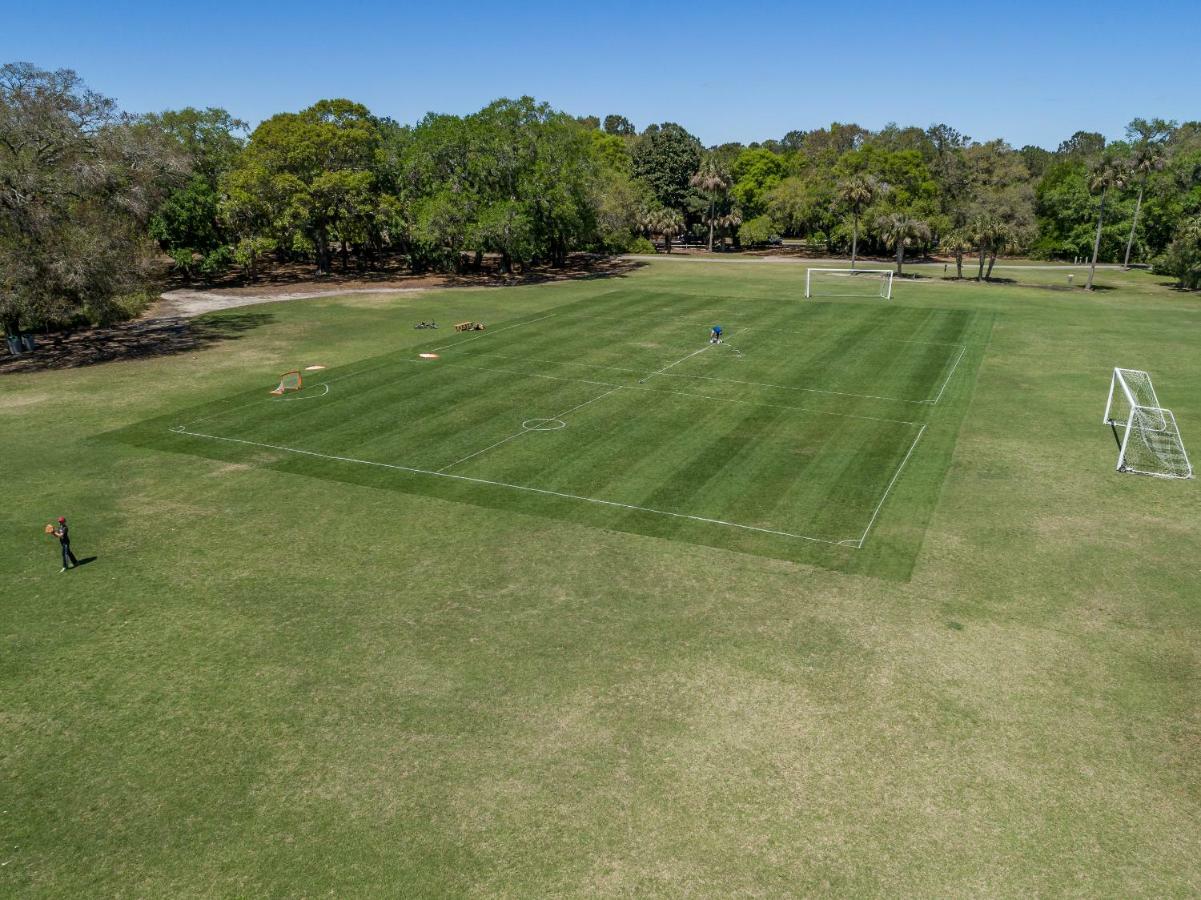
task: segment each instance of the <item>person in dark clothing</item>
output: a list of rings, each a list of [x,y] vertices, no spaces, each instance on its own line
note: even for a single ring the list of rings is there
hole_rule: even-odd
[[[67,571],[68,568],[73,568],[79,564],[70,547],[69,529],[65,517],[59,517],[57,521],[58,525],[54,532],[60,541],[63,567],[60,571],[60,574]]]

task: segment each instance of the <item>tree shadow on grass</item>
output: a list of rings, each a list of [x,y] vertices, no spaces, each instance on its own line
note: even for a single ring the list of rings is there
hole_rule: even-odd
[[[247,332],[274,321],[274,315],[266,312],[243,312],[193,319],[178,317],[139,320],[118,325],[38,337],[38,349],[17,357],[7,356],[0,358],[0,374],[21,373],[81,367],[114,361],[153,358],[199,351],[216,344],[237,339]]]

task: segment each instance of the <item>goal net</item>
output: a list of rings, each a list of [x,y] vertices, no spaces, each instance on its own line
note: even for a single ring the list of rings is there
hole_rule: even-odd
[[[1191,478],[1193,473],[1173,412],[1160,406],[1149,374],[1144,371],[1114,368],[1104,421],[1112,427],[1119,444],[1117,471],[1169,478]]]
[[[893,271],[888,269],[856,269],[810,268],[806,271],[805,298],[839,296],[891,299],[893,279]]]
[[[297,391],[301,389],[302,383],[301,373],[298,371],[291,371],[281,375],[278,387],[270,392],[273,395],[280,395],[289,391]]]

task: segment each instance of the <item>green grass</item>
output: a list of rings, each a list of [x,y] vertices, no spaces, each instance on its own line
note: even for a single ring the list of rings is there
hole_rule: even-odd
[[[1009,285],[898,281],[895,302],[802,303],[796,266],[661,262],[623,278],[509,289],[355,296],[276,304],[212,316],[212,342],[191,354],[0,378],[6,501],[0,508],[0,892],[15,896],[760,894],[1188,896],[1201,892],[1201,734],[1197,484],[1116,475],[1113,440],[1100,421],[1111,366],[1147,367],[1194,451],[1201,406],[1195,337],[1201,302],[1140,273],[1100,272],[1098,294]],[[860,548],[820,544],[663,515],[675,512],[840,539],[856,538],[916,430],[925,429]],[[58,513],[71,516],[77,553],[97,560],[63,576],[40,526]],[[309,377],[311,401],[270,402],[263,390],[278,372],[312,362],[330,367]],[[486,320],[485,337],[413,331],[414,320]],[[697,349],[715,315],[730,339],[640,384],[638,380]],[[448,469],[498,486],[428,474],[514,434],[520,435]],[[559,413],[567,427],[524,434],[521,421]],[[573,497],[611,500],[658,511],[613,509]],[[333,459],[329,455],[407,466],[419,473]],[[415,353],[450,344],[430,363]]]
[[[301,392],[271,399],[261,389],[137,425],[120,436],[139,445],[273,467],[282,471],[401,490],[845,569],[908,575],[947,463],[967,391],[987,333],[973,312],[908,308],[883,304],[788,303],[744,296],[735,311],[724,296],[615,289],[477,333],[441,334],[424,348],[439,359],[422,359],[411,347],[312,375]],[[900,478],[912,474],[926,490],[905,484],[904,502],[889,502]],[[726,320],[726,342],[709,344],[709,327]],[[401,333],[402,344],[428,337]]]

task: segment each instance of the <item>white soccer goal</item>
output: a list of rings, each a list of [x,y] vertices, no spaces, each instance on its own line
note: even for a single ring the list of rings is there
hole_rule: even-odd
[[[809,268],[806,272],[805,298],[829,296],[875,297],[883,299],[891,299],[894,272],[889,269],[859,269]]]
[[[1117,471],[1169,478],[1191,478],[1193,473],[1173,412],[1160,406],[1149,374],[1145,371],[1115,368],[1112,375],[1109,396],[1103,421],[1111,426],[1119,445]]]

